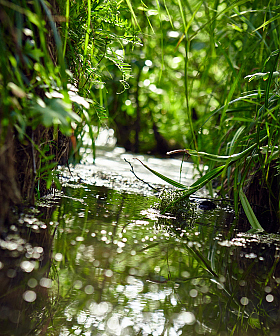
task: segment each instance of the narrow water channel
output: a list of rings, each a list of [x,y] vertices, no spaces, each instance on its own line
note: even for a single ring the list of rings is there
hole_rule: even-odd
[[[54,196],[45,198],[37,207],[21,214],[19,222],[10,228],[0,240],[0,277],[1,281],[0,298],[0,335],[103,335],[130,336],[229,335],[280,335],[279,283],[279,235],[252,235],[240,232],[235,228],[233,212],[228,202],[216,202],[216,208],[208,211],[200,208],[201,198],[193,198],[185,206],[184,216],[180,220],[172,215],[158,216],[159,193],[134,176],[124,158],[132,162],[132,158],[118,149],[112,151],[100,151],[95,166],[87,162],[76,167],[70,175],[67,169],[61,171],[63,190]],[[152,167],[174,179],[180,180],[180,161],[140,157]],[[151,174],[142,169],[141,164],[134,163],[135,173],[158,189],[168,188]],[[191,183],[192,169],[191,164],[185,164],[180,181]]]

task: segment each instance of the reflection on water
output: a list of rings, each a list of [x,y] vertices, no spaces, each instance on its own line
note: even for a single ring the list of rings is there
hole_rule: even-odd
[[[100,335],[190,335],[211,334],[228,335],[233,331],[234,335],[262,334],[269,330],[270,335],[276,330],[279,319],[279,289],[280,277],[277,266],[278,260],[276,240],[271,241],[271,249],[258,241],[259,236],[248,236],[234,233],[231,227],[225,228],[221,221],[228,214],[219,205],[215,211],[204,212],[197,210],[195,222],[186,221],[186,226],[177,227],[173,218],[156,219],[155,212],[148,209],[158,199],[145,197],[133,194],[119,193],[110,189],[86,185],[78,188],[67,187],[60,208],[55,211],[53,221],[58,224],[54,245],[53,294],[57,299],[60,314],[56,313],[51,329],[54,334]]]
[[[43,221],[37,218],[39,211],[36,209],[31,209],[26,213],[20,215],[16,224],[10,226],[3,231],[0,237],[0,324],[0,335],[35,335],[36,330],[43,332],[48,328],[50,321],[49,307],[51,302],[49,290],[52,284],[49,273],[51,262],[51,254],[53,238],[51,234],[52,228],[48,220]],[[44,218],[48,218],[51,212],[57,204],[58,198],[53,197],[51,202],[42,211]]]
[[[278,264],[280,243],[278,235],[251,235],[239,232],[235,227],[232,211],[224,202],[217,202],[215,210],[203,211],[195,198],[183,206],[180,221],[172,215],[159,216],[156,196],[131,193],[127,190],[117,191],[108,187],[85,183],[85,176],[78,184],[73,176],[72,181],[65,179],[65,187],[61,196],[40,204],[40,213],[22,215],[18,224],[11,227],[0,240],[1,251],[0,260],[1,295],[0,300],[0,335],[121,335],[151,335],[155,336],[200,335],[280,335],[279,293],[280,273]]]

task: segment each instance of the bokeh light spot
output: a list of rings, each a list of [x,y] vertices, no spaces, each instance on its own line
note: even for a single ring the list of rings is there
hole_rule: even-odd
[[[249,301],[250,300],[246,297],[242,297],[240,300],[240,303],[243,305],[248,305]]]
[[[25,292],[24,291],[23,298],[24,300],[28,302],[33,302],[35,301],[37,296],[35,292],[30,290],[29,290]]]

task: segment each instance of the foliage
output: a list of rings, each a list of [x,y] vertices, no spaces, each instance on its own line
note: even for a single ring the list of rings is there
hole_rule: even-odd
[[[82,140],[85,135],[87,130],[92,142],[92,148],[94,153],[94,139],[96,135],[96,127],[103,123],[108,116],[106,108],[107,92],[110,81],[113,76],[118,76],[117,81],[121,84],[120,93],[129,87],[128,80],[131,75],[131,66],[124,61],[124,45],[133,45],[138,42],[133,28],[131,22],[125,18],[126,9],[121,2],[119,4],[116,0],[100,1],[87,1],[81,0],[73,2],[69,0],[67,1],[58,1],[61,11],[66,14],[65,18],[66,22],[61,24],[61,32],[63,36],[64,52],[65,57],[70,70],[73,75],[71,83],[80,96],[84,97],[88,103],[75,105],[74,107],[76,111],[82,119],[82,122],[78,124],[75,130],[75,135],[79,140],[78,147],[81,146]],[[77,99],[76,103],[80,103]]]
[[[234,197],[236,211],[238,207],[239,191],[246,191],[253,176],[259,173],[259,180],[270,192],[269,201],[272,206],[272,211],[276,213],[278,209],[279,190],[274,190],[275,180],[269,177],[279,157],[279,86],[278,82],[279,36],[278,28],[279,20],[279,4],[275,1],[237,1],[233,2],[221,1],[196,2],[184,0],[161,4],[146,1],[145,15],[149,20],[151,29],[157,25],[160,29],[154,31],[152,40],[148,37],[144,43],[143,57],[146,61],[145,69],[138,84],[143,92],[140,98],[142,112],[151,109],[153,117],[162,132],[169,140],[174,139],[187,148],[202,177],[187,191],[186,196],[198,190],[194,186],[207,186],[212,195],[212,180],[220,176],[220,193]],[[198,164],[202,162],[208,171],[202,170]],[[165,94],[161,98],[160,91]]]
[[[34,1],[31,8],[25,1],[16,3],[1,1],[1,60],[1,117],[2,125],[6,127],[10,125],[14,126],[18,132],[19,138],[23,140],[27,127],[37,128],[39,124],[48,127],[59,124],[61,129],[66,135],[71,133],[70,121],[77,122],[81,119],[71,111],[71,102],[67,88],[68,77],[62,56],[62,46],[52,17],[46,4]],[[47,51],[48,45],[46,34],[46,26],[52,30],[54,47],[58,54],[52,55]]]
[[[131,27],[131,23],[122,17],[121,10],[126,10],[123,4],[113,0],[103,1],[52,1],[48,3],[43,0],[25,1],[8,1],[0,0],[0,7],[0,68],[0,90],[1,94],[0,107],[0,146],[2,150],[0,154],[2,175],[1,180],[12,184],[14,192],[5,198],[20,203],[22,198],[30,202],[34,201],[34,189],[39,197],[48,190],[56,179],[54,169],[58,163],[67,164],[70,140],[75,153],[74,160],[78,160],[78,151],[87,129],[91,139],[93,154],[95,149],[94,142],[100,121],[107,113],[104,104],[106,93],[104,78],[108,77],[112,71],[118,71],[121,75],[120,81],[125,89],[130,75],[130,67],[124,61],[120,51],[123,43],[135,43],[134,31]],[[6,158],[10,157],[10,164]]]
[[[57,16],[53,16],[44,1],[35,0],[30,9],[30,4],[24,1],[17,3],[2,1],[1,26],[1,91],[2,101],[1,109],[4,113],[2,120],[2,125],[12,124],[18,130],[20,139],[23,139],[27,127],[31,125],[33,129],[41,125],[48,127],[58,124],[63,133],[71,134],[71,122],[80,123],[82,117],[87,123],[93,115],[92,109],[102,119],[102,113],[105,113],[103,105],[98,103],[93,92],[88,91],[103,85],[103,79],[108,63],[114,64],[121,72],[123,85],[127,88],[127,80],[130,75],[129,65],[123,62],[123,58],[117,53],[113,43],[122,41],[133,42],[134,36],[130,36],[129,23],[120,17],[120,6],[114,1],[95,2],[91,8],[91,1],[87,1],[88,11],[84,1],[70,3],[70,1],[59,3],[62,16],[66,10],[66,25],[62,32],[64,36],[63,43],[59,36],[55,21]],[[46,30],[50,28],[51,40],[47,40]],[[68,62],[70,71],[65,68],[64,54]],[[105,64],[100,64],[103,58],[109,61]],[[71,111],[71,104],[75,104],[74,109],[77,113]],[[52,54],[47,49],[51,47],[53,48]],[[119,31],[113,31],[117,26]],[[77,95],[78,90],[82,96]],[[123,34],[119,32],[126,30]]]

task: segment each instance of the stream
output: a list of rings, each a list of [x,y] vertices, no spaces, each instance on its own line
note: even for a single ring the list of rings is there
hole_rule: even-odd
[[[207,192],[202,190],[185,203],[180,216],[169,213],[160,216],[159,210],[161,202],[159,196],[162,190],[172,193],[172,188],[144,168],[135,157],[162,174],[187,185],[193,183],[197,175],[190,163],[184,162],[181,173],[181,160],[163,159],[126,153],[120,148],[101,148],[97,149],[95,166],[90,155],[74,168],[60,168],[60,177],[63,189],[43,198],[35,208],[20,213],[18,222],[11,226],[0,240],[0,276],[1,280],[0,297],[0,335],[52,335],[56,336],[77,335],[123,336],[236,335],[280,335],[280,291],[280,270],[278,266],[280,241],[278,234],[261,236],[238,231],[235,226],[235,217],[230,203],[225,201],[214,201],[216,209],[204,210],[200,205],[207,197]],[[133,166],[133,173],[128,162]]]

